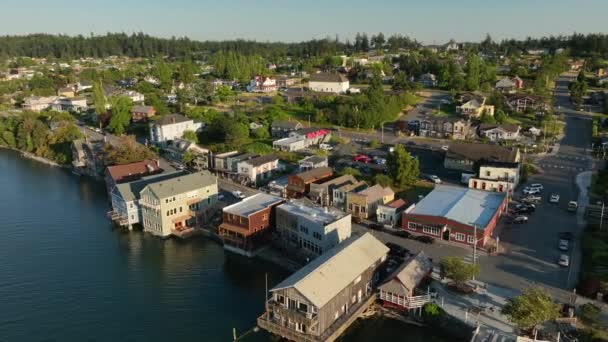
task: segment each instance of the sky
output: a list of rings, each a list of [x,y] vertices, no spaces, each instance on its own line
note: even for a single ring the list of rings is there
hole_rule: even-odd
[[[563,34],[597,32],[608,33],[608,0],[340,0],[145,0],[0,0],[0,35],[11,34],[46,33],[75,35],[104,34],[108,32],[142,32],[159,37],[184,36],[198,40],[251,39],[259,41],[299,41],[339,36],[342,40],[354,37],[357,32],[372,34],[383,32],[386,36],[395,33],[409,36],[427,44],[444,43],[451,39],[458,41],[481,41],[488,32],[494,39],[536,37]]]

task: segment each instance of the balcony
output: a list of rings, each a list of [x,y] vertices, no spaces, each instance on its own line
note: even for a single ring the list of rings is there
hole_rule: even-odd
[[[149,208],[155,210],[160,210],[160,205],[156,205],[149,203],[148,203],[144,201],[140,201],[139,204],[143,207]]]
[[[109,211],[107,214],[107,217],[111,220],[117,224],[121,226],[128,226],[129,222],[127,217],[122,216],[117,212],[113,211]]]
[[[317,313],[308,312],[304,312],[297,309],[288,309],[282,304],[272,299],[268,301],[268,308],[272,311],[283,317],[292,317],[296,321],[300,322],[304,321],[308,321],[308,326],[311,326],[313,322],[317,319]]]

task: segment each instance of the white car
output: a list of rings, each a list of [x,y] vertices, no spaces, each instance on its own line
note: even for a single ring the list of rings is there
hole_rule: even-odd
[[[565,254],[561,254],[559,259],[558,262],[559,265],[564,267],[568,267],[569,265],[569,256]]]
[[[528,184],[527,188],[536,189],[538,189],[542,191],[544,188],[542,184],[538,183],[534,183],[529,185]]]
[[[565,239],[560,239],[558,248],[562,251],[568,251],[569,245],[569,241]]]
[[[449,146],[447,145],[443,145],[441,148],[442,150],[447,151],[449,150]]]
[[[528,222],[528,218],[529,217],[521,215],[523,216],[518,216],[513,219],[513,223],[517,224],[521,224],[526,223]]]
[[[536,188],[524,188],[522,192],[525,195],[536,195],[541,193],[541,190]]]
[[[320,149],[327,151],[329,151],[333,149],[333,147],[331,145],[327,144],[321,144],[319,145]]]
[[[441,184],[442,181],[441,180],[438,176],[434,175],[429,175],[428,178],[430,181],[436,184]]]
[[[552,194],[550,197],[549,202],[552,203],[559,203],[560,196],[558,195],[560,194]]]
[[[244,199],[246,196],[240,191],[236,190],[231,193],[237,198],[240,199]]]

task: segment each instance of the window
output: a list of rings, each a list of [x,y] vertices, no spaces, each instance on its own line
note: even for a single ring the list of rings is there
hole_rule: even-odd
[[[306,234],[308,234],[309,231],[307,227],[301,226],[300,227],[300,231]]]
[[[302,303],[300,302],[298,306],[298,310],[302,312],[308,312],[308,305],[304,303]]]
[[[267,214],[263,214],[262,218],[265,222],[268,218],[268,215]]]
[[[421,230],[425,233],[439,236],[440,234],[441,228],[439,227],[430,225],[422,224],[414,222],[408,222],[408,229],[413,230]]]
[[[465,234],[460,233],[456,233],[455,236],[455,240],[460,241],[465,241]]]
[[[486,176],[489,177],[491,176],[491,172],[490,171],[486,171]]]
[[[317,232],[313,232],[313,237],[318,240],[322,240],[322,236],[321,234]]]
[[[283,304],[285,303],[285,297],[281,295],[277,295],[277,302]]]
[[[468,243],[473,244],[474,244],[475,240],[475,237],[472,235],[468,235],[467,240]]]

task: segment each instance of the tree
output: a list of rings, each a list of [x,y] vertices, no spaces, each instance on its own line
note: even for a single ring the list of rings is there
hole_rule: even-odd
[[[111,98],[112,110],[112,115],[109,122],[108,127],[113,133],[118,135],[122,135],[129,124],[131,119],[132,100],[128,97],[124,96],[118,96]]]
[[[521,295],[515,297],[508,300],[501,310],[501,313],[507,316],[509,320],[523,330],[535,329],[538,325],[550,320],[557,319],[560,315],[560,305],[554,302],[548,294],[543,289],[536,287],[532,287],[523,291]]]
[[[156,60],[155,64],[152,69],[152,75],[158,79],[160,84],[160,88],[166,91],[170,91],[173,84],[172,81],[173,71],[172,73],[171,67],[162,59],[160,58]]]
[[[185,130],[183,134],[183,139],[187,140],[194,143],[198,143],[199,142],[197,134],[193,131],[189,130]]]
[[[468,53],[465,71],[466,72],[465,85],[466,89],[470,91],[474,91],[479,89],[481,78],[482,61],[481,61],[480,57],[473,53]]]
[[[475,277],[480,272],[479,265],[475,264],[468,264],[464,262],[462,258],[456,257],[447,257],[441,260],[441,272],[442,276],[450,279],[457,283],[461,284]]]
[[[188,165],[189,165],[194,161],[195,157],[194,153],[190,150],[187,150],[182,156],[182,160],[183,164]]]
[[[393,184],[398,187],[402,187],[413,184],[417,179],[419,175],[419,162],[417,158],[412,158],[409,152],[408,153],[402,145],[396,145],[393,153],[389,154],[387,158],[387,164],[388,174],[393,181]]]
[[[373,181],[376,184],[378,184],[384,187],[390,186],[392,183],[392,181],[390,177],[384,174],[378,174],[374,176]]]
[[[570,84],[570,94],[572,102],[578,107],[582,106],[583,101],[583,97],[586,95],[587,91],[587,83],[583,81],[583,82],[576,81],[576,82]]]
[[[95,110],[95,111],[98,115],[102,114],[106,112],[106,104],[107,104],[105,95],[102,87],[101,82],[94,82],[93,85],[92,89],[93,99],[93,106]]]
[[[369,148],[376,149],[379,147],[380,147],[380,143],[375,139],[373,139],[369,141],[368,146]]]
[[[506,121],[508,117],[504,111],[500,109],[496,110],[494,117],[497,123],[501,124],[506,122]]]
[[[225,134],[225,143],[231,146],[236,147],[242,146],[249,143],[249,128],[247,124],[240,122],[229,121],[228,128]]]
[[[376,35],[371,37],[371,42],[373,45],[375,49],[382,49],[385,43],[385,38],[383,33],[381,32]]]
[[[111,144],[106,144],[102,150],[102,154],[105,164],[109,166],[114,165],[122,165],[142,161],[145,159],[152,159],[157,158],[157,155],[149,149],[142,145],[136,142],[134,136],[121,136],[118,144],[113,145]]]
[[[482,113],[479,118],[480,122],[483,123],[489,124],[494,123],[496,122],[495,118],[491,115],[484,109]]]

